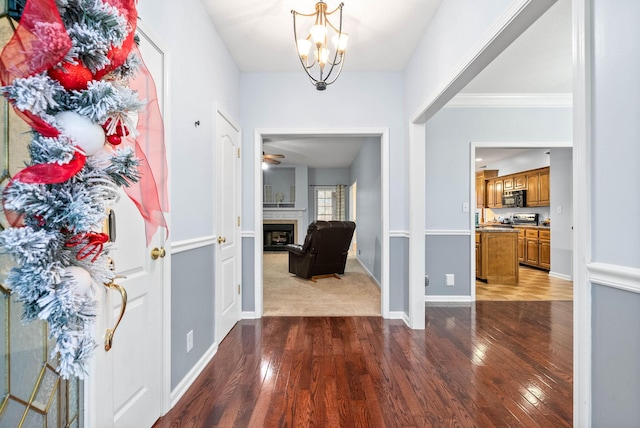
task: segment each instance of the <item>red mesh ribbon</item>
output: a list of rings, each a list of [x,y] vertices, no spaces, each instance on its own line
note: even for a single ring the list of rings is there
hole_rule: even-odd
[[[82,244],[86,244],[77,252],[76,257],[79,261],[93,255],[91,261],[94,262],[100,255],[103,249],[104,243],[108,242],[109,238],[107,234],[94,232],[86,232],[75,235],[66,241],[65,246],[70,247],[78,246]]]
[[[3,85],[11,83],[16,77],[26,77],[40,73],[50,68],[62,60],[71,47],[72,43],[63,24],[54,0],[27,0],[20,22],[12,37],[0,55],[0,80]]]
[[[127,194],[137,207],[145,220],[145,228],[147,244],[149,244],[158,227],[168,228],[163,213],[169,211],[167,188],[168,167],[166,161],[166,153],[164,141],[164,129],[157,97],[156,87],[152,77],[143,61],[135,78],[129,82],[129,87],[137,92],[140,98],[147,101],[146,109],[139,112],[137,130],[139,134],[134,142],[131,138],[123,139],[123,144],[134,147],[136,155],[141,161],[139,169],[141,176],[140,181],[133,186],[124,189]],[[133,50],[142,58],[137,47]]]
[[[84,167],[86,160],[86,156],[78,150],[69,163],[65,164],[52,163],[48,164],[38,164],[26,167],[13,176],[7,185],[3,193],[3,204],[7,220],[12,227],[20,227],[23,225],[21,216],[11,210],[6,208],[5,199],[6,192],[14,181],[18,181],[30,184],[58,184],[66,181],[78,173]]]
[[[111,48],[108,53],[108,57],[111,62],[105,68],[96,72],[94,76],[97,81],[104,76],[122,65],[126,60],[134,45],[134,38],[137,25],[137,7],[136,9],[137,0],[102,0],[106,3],[118,9],[120,14],[127,20],[129,28],[129,34],[123,42],[121,46]]]

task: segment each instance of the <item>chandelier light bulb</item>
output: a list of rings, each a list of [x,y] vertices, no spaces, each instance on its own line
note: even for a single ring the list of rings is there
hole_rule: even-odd
[[[322,25],[314,25],[309,32],[316,46],[316,47],[320,47],[324,45],[327,32],[327,28]]]
[[[338,51],[339,55],[345,52],[349,37],[347,33],[343,33],[339,35],[337,34],[332,37],[332,42]]]
[[[304,61],[308,58],[308,54],[311,47],[311,41],[310,41],[306,39],[299,39],[297,42],[298,52],[300,56]]]
[[[321,48],[316,50],[316,57],[319,53],[319,58],[317,58],[318,62],[322,68],[327,62],[329,58],[330,53],[329,49],[325,48]]]

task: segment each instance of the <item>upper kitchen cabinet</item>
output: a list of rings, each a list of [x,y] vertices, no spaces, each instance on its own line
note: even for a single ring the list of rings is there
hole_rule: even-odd
[[[550,206],[550,167],[543,168],[529,171],[526,172],[527,189],[526,200],[526,206],[530,207],[545,206]]]
[[[486,188],[488,179],[498,176],[498,170],[484,170],[476,173],[476,204],[477,208],[482,208],[487,206],[487,202],[486,198],[487,192]],[[492,195],[495,196],[495,191],[492,191]]]

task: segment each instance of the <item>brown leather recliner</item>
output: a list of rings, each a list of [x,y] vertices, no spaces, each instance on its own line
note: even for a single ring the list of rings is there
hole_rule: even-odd
[[[330,276],[336,274],[344,274],[348,251],[356,226],[353,221],[316,221],[309,225],[303,246],[290,244],[286,246],[289,253],[289,272],[301,277],[309,279],[315,279],[312,277]]]

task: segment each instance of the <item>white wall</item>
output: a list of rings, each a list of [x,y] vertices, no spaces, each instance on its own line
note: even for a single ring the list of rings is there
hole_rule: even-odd
[[[170,49],[169,94],[167,98],[170,120],[165,124],[171,144],[170,160],[171,200],[169,237],[174,247],[186,240],[212,236],[214,228],[214,169],[215,101],[238,122],[240,115],[240,80],[239,71],[199,0],[184,0],[179,3],[153,0],[140,0],[138,7],[140,17]],[[213,259],[214,249],[211,244],[172,256],[171,335],[171,387],[175,388],[214,342],[214,315],[213,306],[214,284]],[[186,332],[194,330],[194,349],[187,355],[183,342]],[[194,260],[203,261],[195,271],[191,266]]]
[[[638,164],[640,157],[640,79],[640,28],[637,24],[637,18],[640,14],[640,2],[633,0],[591,0],[586,3],[593,4],[592,21],[594,36],[592,74],[593,78],[592,139],[592,168],[590,189],[592,218],[591,254],[593,263],[588,265],[592,275],[592,332],[591,341],[592,369],[591,402],[587,404],[592,413],[592,426],[630,427],[637,425],[640,418],[640,407],[637,399],[640,394],[640,268],[640,222],[636,220],[640,209],[640,200],[637,196],[640,179]],[[598,265],[606,271],[605,280],[597,279],[604,275]]]

